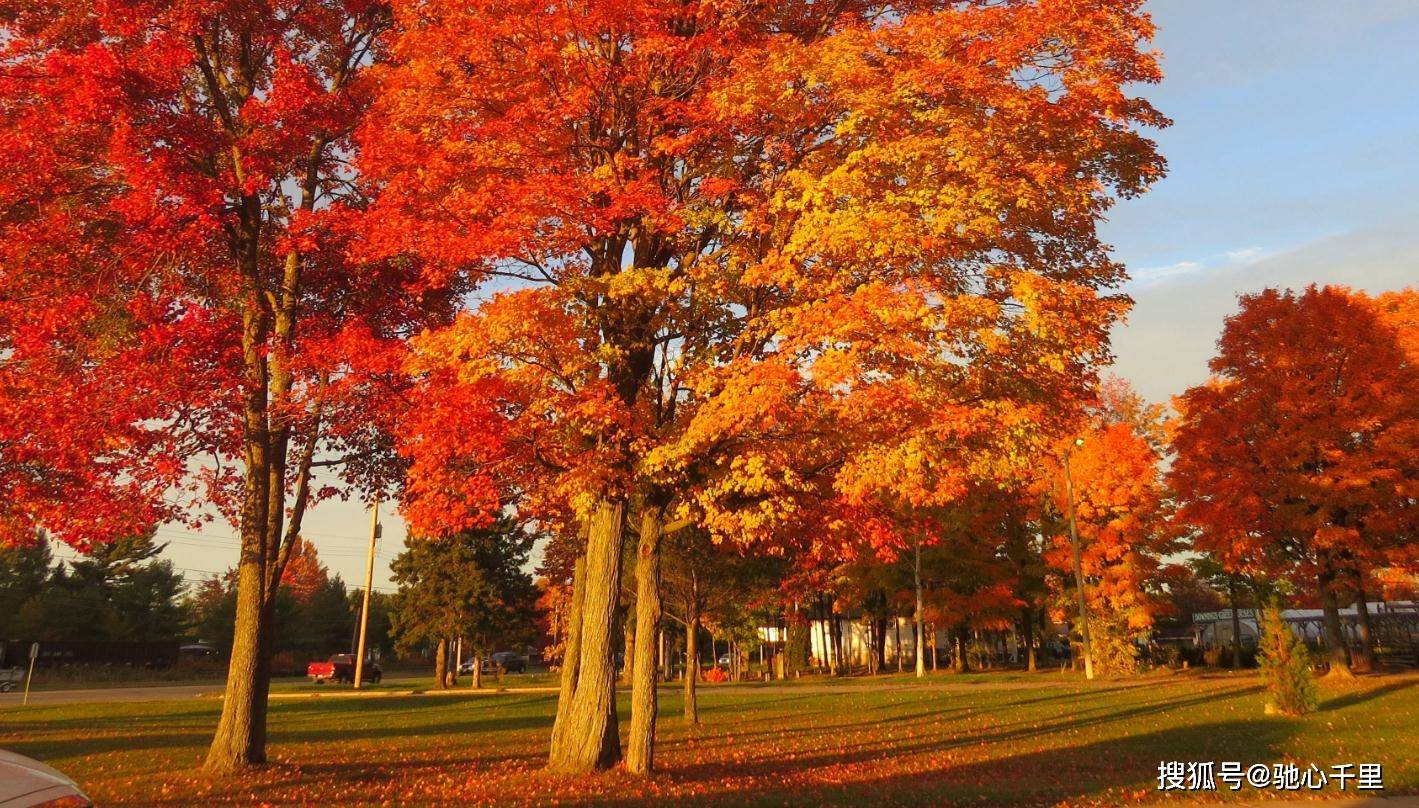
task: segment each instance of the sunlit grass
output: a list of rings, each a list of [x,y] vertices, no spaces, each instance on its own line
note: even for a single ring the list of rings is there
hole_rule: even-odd
[[[1055,674],[958,677],[939,673],[921,688],[914,678],[800,680],[790,687],[726,686],[702,688],[701,728],[684,726],[677,689],[662,690],[660,774],[647,783],[617,774],[557,779],[540,772],[555,705],[555,694],[531,693],[460,697],[392,696],[365,699],[283,698],[271,702],[271,766],[238,780],[209,780],[196,772],[220,708],[216,700],[0,709],[0,746],[49,762],[75,777],[102,804],[178,804],[251,801],[333,803],[636,801],[748,804],[1052,804],[1060,802],[1105,804],[1154,799],[1159,760],[1385,764],[1386,792],[1419,792],[1419,749],[1413,720],[1419,713],[1419,676],[1373,678],[1343,691],[1327,691],[1323,709],[1300,720],[1264,716],[1260,684],[1253,676],[1163,677],[1146,682],[1085,682]],[[1257,793],[1199,795],[1212,800]]]

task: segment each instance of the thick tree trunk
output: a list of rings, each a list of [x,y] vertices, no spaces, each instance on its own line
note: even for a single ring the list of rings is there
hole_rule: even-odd
[[[698,724],[698,710],[696,689],[700,666],[698,640],[700,624],[700,616],[698,606],[698,582],[693,571],[691,577],[691,590],[685,606],[686,618],[686,651],[683,708],[683,716],[686,723]]]
[[[1364,672],[1373,672],[1376,666],[1374,650],[1372,626],[1364,589],[1356,583],[1356,592],[1357,630],[1359,641],[1358,657],[1355,661],[1358,669]]]
[[[967,630],[966,626],[962,625],[956,628],[954,634],[955,647],[954,668],[955,672],[960,673],[964,673],[969,671],[969,666],[966,654],[967,640]]]
[[[483,654],[481,649],[474,649],[472,656],[472,687],[475,689],[481,689],[483,685],[483,671],[482,658]]]
[[[656,640],[661,634],[662,608],[660,586],[662,511],[659,507],[644,506],[641,515],[637,554],[637,583],[635,641],[634,654],[627,652],[628,666],[634,660],[631,676],[631,725],[626,758],[626,768],[630,773],[645,775],[654,771],[654,749],[656,722],[658,710]]]
[[[440,638],[436,647],[434,679],[438,689],[447,689],[447,640],[444,638]]]
[[[1021,620],[1023,640],[1026,647],[1027,667],[1027,672],[1037,672],[1037,659],[1035,647],[1035,632],[1034,613],[1032,608],[1026,606],[1021,611]]]
[[[620,759],[619,735],[615,707],[614,635],[616,623],[624,532],[624,502],[603,499],[591,517],[585,558],[584,593],[581,611],[581,630],[578,669],[570,704],[561,718],[566,728],[561,732],[554,731],[554,743],[549,753],[549,770],[565,773],[585,773],[614,766]]]
[[[261,678],[264,634],[263,606],[264,568],[259,547],[254,552],[244,547],[238,571],[236,614],[232,649],[218,727],[204,764],[204,770],[210,773],[223,774],[265,762],[264,744],[255,743],[259,737],[254,733],[258,692],[263,687]]]
[[[1337,599],[1334,590],[1334,574],[1327,572],[1319,575],[1319,582],[1323,615],[1323,626],[1330,667],[1328,675],[1339,678],[1349,678],[1353,676],[1348,649],[1342,627]]]

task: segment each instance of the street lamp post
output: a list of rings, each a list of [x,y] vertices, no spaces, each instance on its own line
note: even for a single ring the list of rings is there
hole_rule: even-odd
[[[1080,547],[1077,532],[1074,495],[1070,465],[1072,446],[1064,455],[1064,469],[1067,497],[1067,508],[1075,578],[1084,655],[1086,679],[1090,680],[1094,678],[1090,632],[1084,587]],[[1082,436],[1074,441],[1073,447],[1081,446],[1083,442]]]

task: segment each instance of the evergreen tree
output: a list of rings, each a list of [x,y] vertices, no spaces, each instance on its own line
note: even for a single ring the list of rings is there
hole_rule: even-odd
[[[512,519],[505,516],[487,528],[466,530],[442,539],[410,538],[406,549],[390,565],[398,588],[391,617],[391,632],[397,649],[407,653],[435,645],[445,646],[461,636],[475,659],[492,650],[494,642],[508,646],[528,640],[534,634],[538,593],[531,575],[524,570],[534,540]],[[439,687],[446,681],[440,676]]]
[[[1310,670],[1310,655],[1305,645],[1288,626],[1278,605],[1272,604],[1262,611],[1259,661],[1267,684],[1269,696],[1267,710],[1289,716],[1299,716],[1311,712],[1318,704],[1317,688]]]

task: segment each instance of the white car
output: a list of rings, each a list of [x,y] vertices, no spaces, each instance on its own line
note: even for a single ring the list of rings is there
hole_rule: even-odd
[[[92,808],[93,803],[79,788],[75,782],[58,771],[38,761],[4,750],[0,750],[0,808]]]

